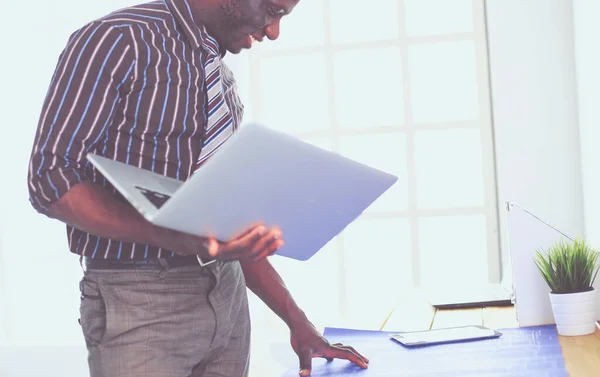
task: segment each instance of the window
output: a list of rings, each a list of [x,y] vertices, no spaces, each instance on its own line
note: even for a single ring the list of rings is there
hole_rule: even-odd
[[[5,296],[5,290],[6,282],[4,278],[3,279],[4,274],[0,278],[0,348],[4,344],[8,342],[6,328],[6,316],[7,308]],[[3,272],[4,266],[3,259],[2,236],[2,227],[0,222],[0,272]],[[0,214],[0,221],[1,221],[4,220]]]
[[[277,258],[272,259],[297,299],[317,322],[359,325],[382,319],[402,293],[416,286],[433,287],[450,283],[469,285],[499,281],[499,248],[486,40],[483,0],[374,0],[370,2],[339,0],[303,0],[292,15],[282,20],[280,40],[255,45],[246,60],[235,65],[246,108],[246,121],[254,120],[295,135],[314,144],[398,175],[400,181],[312,260],[303,263]]]

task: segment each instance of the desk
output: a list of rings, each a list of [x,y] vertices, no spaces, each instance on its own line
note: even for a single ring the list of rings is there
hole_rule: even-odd
[[[514,307],[493,307],[469,309],[437,310],[424,301],[423,296],[418,294],[414,294],[403,298],[381,326],[381,330],[392,331],[414,331],[464,325],[481,325],[492,328],[513,328],[518,327]],[[593,335],[577,337],[560,337],[560,342],[566,366],[571,377],[596,377],[600,375],[600,330]]]

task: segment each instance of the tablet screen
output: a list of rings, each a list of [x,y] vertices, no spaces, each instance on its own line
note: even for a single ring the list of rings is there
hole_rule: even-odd
[[[494,330],[479,326],[466,326],[462,327],[459,327],[413,332],[395,334],[391,335],[391,338],[405,345],[418,345],[435,344],[467,340],[484,339],[499,336],[500,334]]]

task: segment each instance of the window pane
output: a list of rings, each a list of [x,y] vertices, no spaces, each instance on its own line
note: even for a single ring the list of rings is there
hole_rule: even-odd
[[[399,218],[375,219],[363,219],[359,218],[343,232],[345,271],[345,285],[347,292],[350,324],[365,326],[373,323],[380,325],[402,293],[412,288],[411,241],[410,225],[407,219]]]
[[[0,309],[0,325],[0,345],[8,343],[7,334],[7,326],[6,328],[8,313],[11,308],[8,304],[4,296],[4,290],[8,288],[2,286],[0,289]],[[0,248],[0,257],[2,252]],[[0,269],[4,268],[4,266],[1,266]]]
[[[323,0],[301,0],[294,9],[291,15],[285,17],[281,20],[280,33],[280,37],[275,41],[271,41],[265,38],[264,42],[254,46],[253,48],[258,48],[263,51],[282,50],[293,48],[297,48],[324,45]]]
[[[422,284],[427,288],[439,288],[445,285],[462,286],[488,284],[487,245],[486,223],[484,215],[473,215],[471,216],[454,216],[422,218],[419,222],[419,239],[421,262]]]
[[[334,55],[334,72],[336,115],[338,121],[342,127],[357,128],[402,125],[404,121],[404,105],[401,52],[400,48],[384,48],[380,49],[359,50],[339,52]]]
[[[339,142],[340,153],[345,156],[362,163],[395,175],[399,177],[397,183],[393,186],[367,209],[368,212],[379,212],[405,210],[408,206],[407,181],[406,138],[404,133],[392,133],[348,136],[340,137]]]
[[[270,127],[291,133],[327,129],[330,125],[328,99],[328,87],[326,63],[325,56],[321,54],[309,54],[272,58],[265,58],[261,60],[260,68],[261,82],[256,84],[260,87],[261,121]]]
[[[409,66],[412,97],[413,122],[417,123],[428,122],[443,122],[473,120],[479,117],[477,69],[477,59],[473,40],[457,42],[415,45],[409,47]]]
[[[339,317],[339,303],[337,299],[340,295],[339,276],[338,239],[333,239],[314,256],[307,261],[302,262],[283,257],[273,256],[270,260],[281,276],[294,298],[311,319],[319,325],[333,325]]]
[[[406,31],[408,36],[419,36],[441,34],[471,32],[473,28],[473,0],[404,0],[405,5]]]
[[[479,129],[457,129],[451,130],[419,131],[415,135],[416,173],[417,178],[416,187],[419,208],[444,208],[478,206],[484,206],[485,183],[483,174],[481,137]]]
[[[371,0],[367,3],[363,1],[330,0],[332,17],[330,17],[332,41],[337,44],[359,42],[394,39],[399,37],[399,19],[398,0]]]

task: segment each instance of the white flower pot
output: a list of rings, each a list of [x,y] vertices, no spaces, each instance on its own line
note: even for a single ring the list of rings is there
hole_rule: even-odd
[[[550,293],[550,299],[557,328],[558,334],[564,336],[577,336],[593,334],[596,330],[596,291],[592,290],[587,292],[567,294],[556,294]]]

